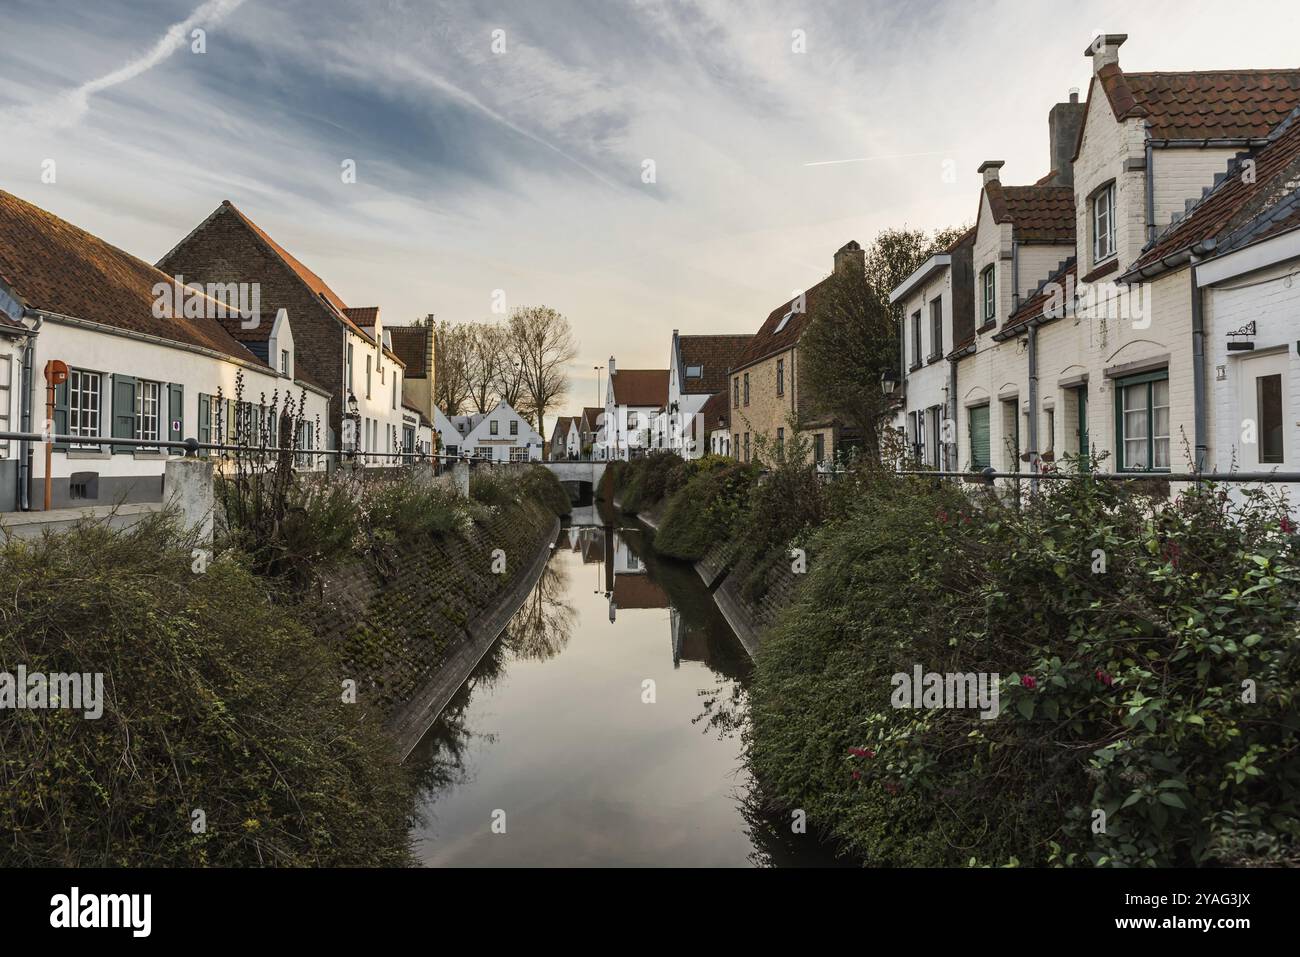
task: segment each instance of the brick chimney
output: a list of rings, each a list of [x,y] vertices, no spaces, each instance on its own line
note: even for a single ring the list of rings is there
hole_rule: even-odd
[[[1118,65],[1118,49],[1127,39],[1127,34],[1098,34],[1084,51],[1084,55],[1092,58],[1094,74],[1110,63]]]
[[[990,183],[999,181],[999,171],[1006,161],[996,160],[990,160],[982,163],[977,170],[982,176],[982,182],[985,186]]]
[[[615,357],[611,355],[608,362],[608,372],[611,377],[615,374]]]
[[[838,275],[851,271],[861,275],[865,273],[865,254],[858,242],[851,240],[834,253],[834,272]]]
[[[1056,103],[1049,112],[1049,135],[1051,168],[1054,172],[1052,184],[1058,186],[1073,186],[1072,158],[1086,107],[1079,100],[1079,90],[1075,88],[1070,90],[1068,102]]]

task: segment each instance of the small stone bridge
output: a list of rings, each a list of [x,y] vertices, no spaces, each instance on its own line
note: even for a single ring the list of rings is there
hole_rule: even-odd
[[[569,492],[571,499],[576,503],[582,503],[584,496],[593,496],[602,481],[608,461],[568,461],[560,460],[537,463],[550,469]]]

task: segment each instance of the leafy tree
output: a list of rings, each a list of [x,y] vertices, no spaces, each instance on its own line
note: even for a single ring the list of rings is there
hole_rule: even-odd
[[[888,294],[937,251],[947,247],[964,232],[964,227],[953,227],[928,235],[921,230],[891,229],[881,232],[865,252],[865,272],[849,271],[832,276],[808,305],[814,316],[800,342],[801,368],[812,408],[819,413],[829,413],[862,433],[865,453],[873,459],[879,458],[879,431],[890,410],[880,388],[881,372],[897,363],[898,345],[895,308],[889,303]]]

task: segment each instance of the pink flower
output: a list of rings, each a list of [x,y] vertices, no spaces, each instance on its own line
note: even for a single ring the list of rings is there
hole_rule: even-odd
[[[1280,527],[1282,532],[1288,534],[1295,533],[1297,526],[1287,516],[1283,516],[1280,521]]]
[[[1113,677],[1105,671],[1101,669],[1097,669],[1095,673],[1097,680],[1109,687],[1113,685]]]
[[[849,753],[850,753],[857,757],[870,758],[874,758],[875,754],[874,750],[853,747],[849,749]]]
[[[942,509],[937,512],[937,517],[942,524],[947,524],[948,520],[948,515],[946,511]]]
[[[1032,690],[1036,688],[1036,679],[1030,675],[1023,675],[1020,682],[1023,687]]]
[[[852,772],[852,780],[860,780],[862,776],[860,772],[856,770]]]

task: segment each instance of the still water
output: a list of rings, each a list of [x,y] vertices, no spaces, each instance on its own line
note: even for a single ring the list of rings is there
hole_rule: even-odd
[[[792,833],[789,817],[762,814],[743,757],[739,728],[752,663],[691,567],[656,557],[645,534],[631,520],[580,507],[560,533],[545,572],[526,604],[409,759],[425,778],[422,823],[415,830],[417,856],[429,866],[825,866],[836,862],[815,835]]]

